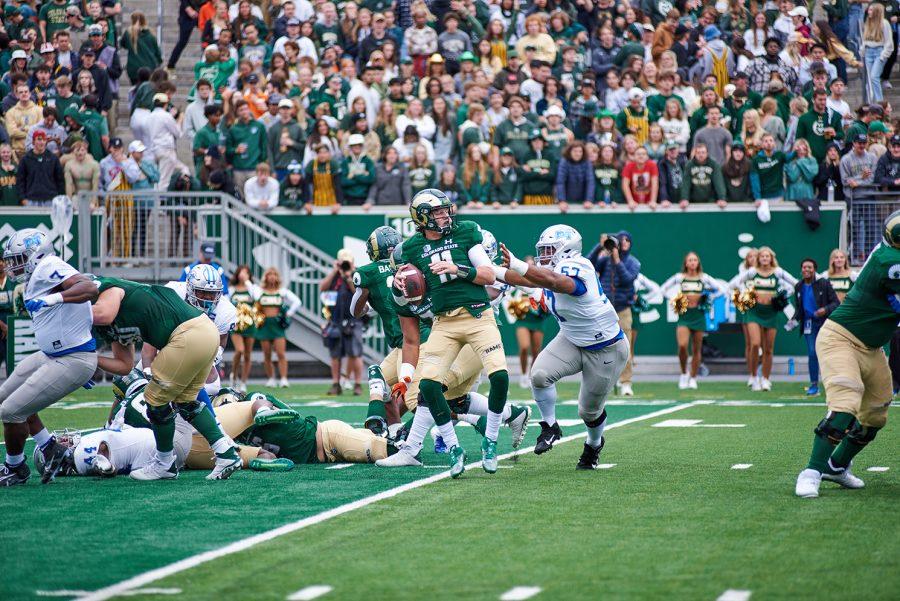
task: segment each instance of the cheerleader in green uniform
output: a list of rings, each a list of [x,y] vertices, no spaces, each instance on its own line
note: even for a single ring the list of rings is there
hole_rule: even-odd
[[[764,390],[769,391],[773,387],[769,378],[771,374],[774,345],[778,326],[778,316],[787,304],[788,295],[792,292],[797,281],[794,277],[779,267],[775,253],[771,248],[764,246],[759,249],[757,257],[757,266],[735,277],[730,284],[733,288],[752,285],[756,293],[756,304],[746,312],[747,328],[751,344],[748,369],[753,376],[752,391]],[[758,354],[761,349],[762,377],[755,376],[760,359]]]
[[[265,318],[263,325],[256,332],[256,339],[260,341],[264,357],[264,367],[267,378],[266,386],[271,387],[276,386],[272,354],[273,347],[277,355],[280,379],[279,386],[285,388],[289,386],[287,377],[286,340],[285,332],[293,315],[301,307],[301,301],[293,292],[283,287],[280,272],[273,266],[265,271],[261,286],[258,291],[257,303]]]
[[[231,338],[234,349],[230,386],[241,392],[245,392],[251,367],[251,358],[256,332],[255,324],[247,327],[240,331],[232,331]],[[229,283],[230,300],[234,306],[239,308],[242,303],[251,308],[255,305],[258,292],[258,288],[254,285],[249,266],[240,264],[235,271]]]
[[[664,301],[660,285],[640,273],[634,282],[635,300],[631,308],[632,316],[632,325],[630,333],[630,349],[632,366],[634,362],[636,340],[643,323],[650,323],[659,319],[660,315],[657,309],[651,307]]]
[[[699,256],[693,252],[688,252],[684,259],[681,272],[670,277],[661,287],[663,295],[670,299],[680,294],[684,295],[687,303],[687,310],[679,315],[676,328],[676,337],[681,373],[679,381],[679,389],[697,389],[696,379],[702,358],[701,353],[703,336],[707,330],[706,319],[710,304],[710,299],[714,296],[727,293],[727,285],[704,273]],[[690,344],[692,346],[690,372],[687,364]]]
[[[751,349],[750,336],[748,332],[746,314],[738,310],[735,310],[735,322],[741,325],[744,341],[744,350],[745,362],[749,370],[750,362],[750,353]],[[738,275],[744,274],[747,270],[756,266],[756,262],[758,251],[756,248],[749,248],[743,260],[738,267]],[[748,378],[747,386],[752,387],[756,374],[751,372]]]
[[[839,301],[842,302],[847,294],[855,283],[858,273],[850,269],[848,258],[846,253],[839,249],[835,249],[830,253],[828,269],[817,276],[828,279],[836,293]]]

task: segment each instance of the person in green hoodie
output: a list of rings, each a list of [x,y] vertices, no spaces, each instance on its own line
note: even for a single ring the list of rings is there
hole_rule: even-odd
[[[79,111],[77,107],[73,105],[67,108],[64,116],[71,132],[80,132],[82,136],[88,143],[88,149],[93,158],[98,162],[104,158],[106,154],[104,147],[104,138],[108,141],[108,131],[105,118],[94,110],[96,106],[96,95],[87,95],[84,99],[84,110]]]
[[[122,34],[120,41],[120,47],[126,49],[128,53],[126,71],[132,85],[136,85],[138,81],[138,70],[143,67],[149,68],[151,71],[159,67],[162,63],[162,57],[155,35],[148,29],[146,16],[141,11],[134,11],[131,16],[131,27]]]
[[[786,185],[785,200],[807,200],[816,198],[816,193],[812,183],[819,171],[819,161],[811,155],[810,143],[801,137],[794,142],[793,149],[796,157],[785,166]]]
[[[813,92],[811,109],[799,118],[796,133],[796,139],[804,139],[808,142],[811,154],[817,161],[823,161],[825,157],[827,144],[835,140],[842,140],[844,136],[841,115],[836,111],[828,110],[827,105],[827,92],[823,89],[818,89]]]
[[[348,139],[349,155],[342,160],[341,165],[340,184],[343,191],[343,203],[352,206],[360,206],[366,203],[370,188],[376,179],[376,170],[373,161],[363,153],[365,138],[360,134],[351,134]]]
[[[226,132],[225,141],[226,157],[233,167],[233,176],[236,189],[243,190],[244,185],[249,178],[254,176],[256,165],[268,161],[268,148],[265,128],[263,124],[253,119],[249,105],[242,99],[235,102],[235,110],[238,118]]]
[[[489,200],[490,190],[490,170],[486,161],[482,155],[479,145],[472,145],[467,149],[466,156],[457,173],[457,186],[460,192],[459,203],[474,207],[482,207]]]
[[[767,133],[762,136],[762,149],[751,160],[750,180],[753,197],[757,202],[764,199],[769,200],[782,200],[784,195],[784,168],[786,161],[786,156],[783,152],[775,151],[775,140],[771,134]]]
[[[290,99],[284,98],[278,101],[278,118],[270,127],[267,134],[268,151],[275,171],[276,178],[281,181],[287,176],[287,167],[293,162],[302,162],[305,143],[305,132],[294,117],[295,104]]]
[[[534,129],[529,135],[530,150],[526,153],[521,168],[522,188],[524,205],[551,205],[555,203],[554,192],[557,164],[544,150],[545,142],[539,129]]]
[[[495,209],[505,205],[516,207],[522,202],[522,183],[519,171],[512,151],[508,146],[500,149],[500,160],[499,167],[495,169],[491,180],[490,201]]]
[[[206,80],[212,83],[217,100],[222,100],[222,91],[227,88],[227,82],[236,69],[236,61],[227,54],[222,54],[216,45],[211,44],[204,50],[204,60],[197,62],[194,67],[194,81]],[[193,87],[189,94],[189,99],[193,99],[195,89]]]
[[[224,147],[223,136],[219,127],[223,114],[223,110],[220,104],[211,104],[204,107],[204,116],[207,120],[207,123],[197,131],[192,144],[194,159],[195,172],[198,174],[203,166],[204,158],[210,148],[215,147],[221,149],[220,147]]]
[[[618,160],[615,143],[606,142],[601,145],[598,151],[594,151],[591,144],[588,145],[588,158],[593,160],[594,172],[596,182],[595,189],[595,204],[602,204],[606,206],[616,203],[624,202],[621,180],[621,174],[622,166]],[[598,152],[595,161],[592,153]]]
[[[693,149],[693,157],[685,166],[682,184],[682,199],[692,202],[703,203],[715,202],[719,206],[723,208],[727,204],[725,200],[726,192],[721,167],[709,157],[708,150],[704,143],[696,143]]]
[[[303,168],[300,162],[294,161],[288,165],[287,171],[287,175],[280,185],[279,202],[279,206],[294,209],[299,209],[303,207],[305,203],[305,195],[306,183],[304,180]]]

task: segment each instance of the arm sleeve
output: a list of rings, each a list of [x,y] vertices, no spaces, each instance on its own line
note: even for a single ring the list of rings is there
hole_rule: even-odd
[[[704,274],[703,279],[704,287],[711,292],[713,296],[724,295],[728,293],[728,286],[723,284],[721,281],[713,277],[708,274]]]
[[[778,278],[789,285],[792,290],[796,284],[797,284],[798,280],[784,269],[780,268],[779,267]]]
[[[675,296],[680,288],[678,288],[682,280],[682,275],[679,273],[673,275],[669,278],[661,285],[659,286],[659,290],[664,298],[671,298]]]
[[[284,287],[280,292],[285,298],[287,301],[287,305],[286,314],[290,317],[294,315],[298,311],[302,304],[300,298],[290,290]]]
[[[362,286],[357,286],[352,297],[350,305],[350,310],[351,314],[355,315],[356,311],[356,307],[362,295]]]
[[[477,268],[484,265],[490,265],[492,264],[485,250],[481,244],[476,244],[468,250],[468,257],[473,267]]]

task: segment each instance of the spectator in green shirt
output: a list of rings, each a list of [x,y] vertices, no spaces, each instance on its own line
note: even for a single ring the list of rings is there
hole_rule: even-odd
[[[247,180],[255,175],[255,168],[257,164],[268,160],[268,154],[266,132],[263,124],[253,119],[249,105],[244,100],[238,100],[235,104],[235,110],[238,118],[231,127],[227,130],[225,143],[226,151],[226,157],[233,167],[234,186],[241,191]]]

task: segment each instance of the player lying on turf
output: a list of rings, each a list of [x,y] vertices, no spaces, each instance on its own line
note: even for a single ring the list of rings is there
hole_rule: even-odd
[[[129,474],[152,463],[155,455],[155,442],[144,392],[148,382],[141,371],[135,369],[128,376],[114,378],[113,387],[115,398],[109,418],[103,430],[83,435],[68,430],[66,440],[73,451],[62,475],[93,475],[109,477],[119,474]],[[218,412],[225,434],[236,437],[255,425],[290,422],[300,419],[300,415],[289,409],[275,407],[263,397],[251,402],[233,403],[222,407]],[[208,443],[181,415],[175,417],[174,453],[176,469],[212,469],[215,463],[215,455]],[[260,471],[285,471],[294,467],[291,461],[277,458],[273,453],[254,446],[237,446],[244,467]],[[36,451],[35,462],[41,461]]]
[[[606,423],[605,401],[629,359],[629,342],[619,326],[617,313],[603,292],[591,263],[582,256],[582,236],[574,229],[563,224],[546,228],[536,244],[536,265],[529,265],[512,254],[505,246],[501,246],[504,267],[496,268],[497,277],[513,285],[542,287],[549,310],[559,322],[560,331],[548,345],[541,350],[531,369],[531,379],[534,396],[542,415],[541,430],[535,449],[536,455],[548,451],[563,435],[555,417],[556,383],[564,377],[581,372],[582,380],[578,402],[580,416],[587,428],[587,437],[582,454],[577,464],[577,469],[596,469],[604,441],[603,434]]]
[[[827,414],[816,428],[811,456],[807,467],[797,477],[795,495],[805,498],[817,498],[822,479],[832,481],[846,488],[856,489],[864,487],[864,482],[850,472],[853,458],[869,444],[886,423],[893,392],[891,372],[883,347],[890,342],[900,320],[900,211],[895,211],[885,220],[883,240],[870,254],[854,285],[840,306],[828,317],[816,340],[816,347],[826,394]]]

